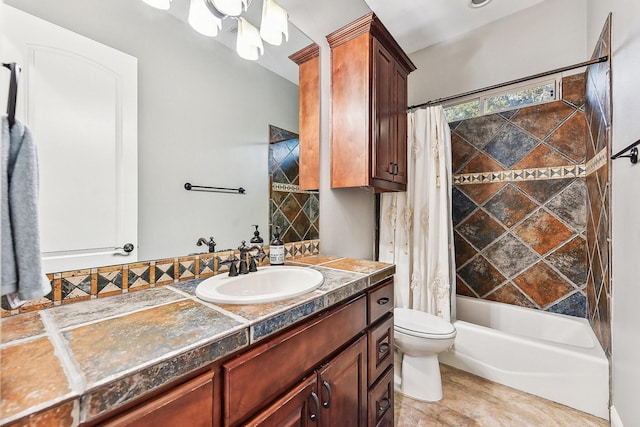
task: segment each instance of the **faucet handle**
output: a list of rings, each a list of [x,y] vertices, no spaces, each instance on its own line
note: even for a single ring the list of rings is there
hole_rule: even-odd
[[[240,245],[237,249],[242,252],[246,252],[249,248],[246,244],[246,240],[242,240]]]

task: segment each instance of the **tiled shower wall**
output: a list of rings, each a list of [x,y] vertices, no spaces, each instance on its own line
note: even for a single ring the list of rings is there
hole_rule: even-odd
[[[587,192],[588,196],[586,240],[587,244],[589,273],[587,279],[588,318],[605,352],[611,355],[611,318],[610,303],[611,297],[610,274],[610,189],[609,164],[611,141],[611,96],[610,61],[590,66],[587,72],[585,111],[588,125],[587,146]],[[610,17],[606,23],[594,52],[594,58],[610,54]]]
[[[585,75],[575,75],[563,79],[563,100],[466,120],[451,124],[454,180],[453,201],[458,294],[581,317],[587,316],[587,283],[586,202],[587,198],[585,141],[587,132],[584,108],[585,96]]]
[[[319,191],[305,191],[299,189],[299,140],[297,135],[271,125],[270,130],[269,169],[271,183],[270,198],[270,236],[273,236],[274,227],[279,226],[282,239],[286,242],[319,239]]]

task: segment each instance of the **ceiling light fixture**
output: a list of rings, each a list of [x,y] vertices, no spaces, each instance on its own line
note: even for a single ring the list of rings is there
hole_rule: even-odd
[[[194,30],[204,35],[211,37],[217,36],[222,27],[223,20],[230,18],[238,21],[238,26],[236,48],[238,55],[245,59],[252,60],[258,59],[264,52],[263,40],[272,45],[281,45],[283,37],[288,42],[288,12],[273,0],[263,0],[262,19],[259,30],[241,15],[249,9],[252,0],[190,0],[188,22]],[[162,10],[169,10],[172,0],[143,0],[146,4]]]
[[[474,8],[478,8],[483,7],[490,3],[492,1],[490,0],[470,0],[469,3],[469,7]]]

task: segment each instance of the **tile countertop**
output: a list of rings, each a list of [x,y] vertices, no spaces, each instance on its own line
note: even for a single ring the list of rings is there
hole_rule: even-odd
[[[207,303],[195,297],[195,288],[203,279],[173,284],[111,297],[70,304],[4,318],[0,323],[0,391],[0,425],[8,425],[37,413],[31,420],[62,426],[76,425],[94,419],[177,379],[279,331],[313,314],[358,293],[396,272],[392,264],[319,255],[287,261],[287,265],[306,265],[324,274],[324,283],[314,291],[302,296],[272,303],[249,305],[228,305]]]

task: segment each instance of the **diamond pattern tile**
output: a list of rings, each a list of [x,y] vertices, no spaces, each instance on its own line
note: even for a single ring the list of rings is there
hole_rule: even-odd
[[[98,269],[97,284],[98,296],[109,293],[122,291],[122,269],[113,270],[109,268],[107,269]]]
[[[61,278],[61,296],[62,300],[71,299],[81,297],[86,297],[91,295],[91,274],[80,276],[74,276],[66,278]]]
[[[577,237],[547,256],[546,260],[550,265],[554,267],[568,278],[575,284],[582,288],[586,284],[588,268],[587,265],[587,249],[585,239],[581,237]]]
[[[473,155],[477,153],[477,149],[463,139],[458,134],[454,132],[451,136],[452,152],[452,170],[456,173],[460,170]]]
[[[531,300],[533,300],[539,307],[544,308],[560,299],[569,293],[575,290],[573,286],[554,271],[545,262],[540,262],[512,280]]]
[[[497,289],[486,297],[487,300],[499,302],[529,308],[538,308],[515,286],[509,282]]]
[[[475,213],[464,222],[457,227],[457,231],[469,242],[475,247],[481,250],[487,246],[503,234],[505,230],[499,223],[488,216],[485,212],[480,210]]]
[[[508,227],[511,227],[519,222],[535,210],[538,206],[516,186],[512,184],[509,184],[486,203],[484,208],[500,221]],[[455,205],[455,197],[454,202]]]
[[[554,102],[522,108],[517,115],[511,121],[539,139],[544,139],[550,133],[563,121],[571,114],[575,111],[573,107],[561,101]]]
[[[561,222],[553,216],[544,210],[540,209],[528,218],[514,230],[521,239],[542,256],[573,236],[573,233]]]
[[[547,309],[547,311],[581,318],[585,318],[587,314],[587,299],[585,295],[580,292],[575,292],[575,293],[565,298]]]
[[[552,179],[548,180],[518,182],[517,185],[538,202],[544,204],[559,192],[566,187],[572,182],[570,179]]]
[[[507,168],[511,168],[520,161],[541,142],[512,124],[508,124],[488,143],[484,149],[492,158],[496,160],[502,165]]]
[[[149,287],[150,283],[150,267],[149,263],[143,263],[145,264],[130,265],[128,271],[128,289],[143,289]]]
[[[477,208],[477,205],[459,189],[457,187],[453,187],[452,192],[452,208],[453,222],[454,226],[458,224],[463,220]]]
[[[577,163],[584,163],[586,159],[586,145],[587,129],[586,120],[583,112],[576,112],[573,116],[563,123],[559,128],[554,131],[547,141],[550,145],[572,160]]]
[[[491,292],[505,281],[505,277],[501,275],[499,271],[488,262],[482,255],[478,255],[471,261],[459,270],[458,274],[463,281],[476,293],[481,297]]]
[[[573,164],[572,160],[561,155],[544,144],[540,144],[522,159],[513,166],[514,169],[520,169],[535,168],[543,166],[545,167],[564,166]]]
[[[509,233],[498,240],[484,251],[484,256],[504,275],[509,278],[524,270],[536,262],[539,258],[535,252],[522,243]]]
[[[481,149],[491,140],[506,122],[502,116],[493,114],[470,119],[462,121],[456,128],[454,132],[458,134],[468,142],[476,147],[476,148]]]
[[[546,207],[555,215],[567,223],[572,227],[579,232],[583,232],[586,227],[586,205],[587,195],[586,180],[581,178],[575,180],[566,188],[547,203]]]

